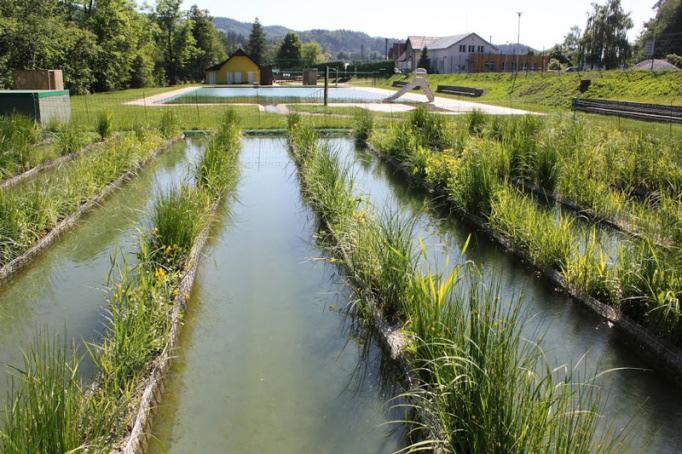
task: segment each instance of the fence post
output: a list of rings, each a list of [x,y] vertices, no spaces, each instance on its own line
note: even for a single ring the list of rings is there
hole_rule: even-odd
[[[146,125],[146,127],[149,127],[150,123],[149,122],[147,108],[147,101],[146,94],[144,88],[142,89],[143,101],[144,114]]]
[[[195,103],[197,118],[197,128],[200,128],[200,113],[198,99],[198,94],[197,96],[198,89],[194,91],[195,97]]]
[[[325,68],[324,89],[324,106],[327,107],[328,105],[328,84],[329,72],[329,68],[327,65]]]

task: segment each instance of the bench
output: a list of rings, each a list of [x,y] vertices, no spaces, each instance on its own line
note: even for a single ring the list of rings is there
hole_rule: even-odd
[[[436,90],[438,93],[442,93],[458,95],[474,97],[479,97],[484,94],[484,90],[479,88],[466,87],[445,85],[438,85]]]

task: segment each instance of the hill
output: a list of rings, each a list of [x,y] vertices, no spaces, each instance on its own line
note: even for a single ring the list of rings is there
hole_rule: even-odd
[[[372,37],[363,32],[347,30],[326,30],[318,29],[303,31],[296,31],[280,25],[263,25],[267,39],[274,41],[280,41],[287,32],[294,31],[299,34],[300,38],[305,42],[313,40],[319,42],[324,51],[330,53],[334,58],[339,52],[343,52],[359,58],[364,45],[364,57],[369,58],[373,56],[377,58],[383,58],[385,51],[385,37]],[[223,17],[215,17],[214,22],[216,27],[225,34],[231,33],[248,37],[253,23],[238,21],[234,19]],[[403,41],[398,39],[389,39],[389,45],[394,42]]]

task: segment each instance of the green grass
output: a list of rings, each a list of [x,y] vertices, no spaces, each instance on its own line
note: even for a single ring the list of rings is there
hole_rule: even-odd
[[[94,134],[85,131],[76,123],[50,125],[46,128],[39,127],[29,118],[18,115],[0,116],[0,180],[14,176],[53,159],[79,151],[83,147],[95,140]]]
[[[220,125],[226,105],[152,105],[144,106],[126,105],[127,102],[181,88],[181,86],[148,89],[131,89],[71,97],[72,113],[72,120],[87,130],[95,131],[98,116],[105,111],[113,115],[113,130],[132,130],[137,126],[158,127],[167,112],[174,112],[176,123],[184,130],[196,130],[217,129]],[[286,115],[260,111],[257,106],[228,106],[239,115],[241,127],[245,129],[286,129]],[[353,118],[337,116],[321,116],[311,120],[316,128],[351,128]]]
[[[83,449],[81,432],[88,418],[84,415],[83,399],[84,389],[78,378],[78,357],[67,354],[67,346],[61,343],[59,337],[52,341],[48,333],[42,333],[37,336],[31,349],[24,354],[23,366],[15,371],[17,381],[22,385],[17,390],[10,393],[8,401],[15,405],[6,407],[0,437],[0,451],[6,454],[34,452],[59,454],[69,452],[77,452]]]
[[[569,108],[573,97],[585,98],[606,99],[640,102],[649,102],[667,105],[682,105],[682,74],[675,72],[652,73],[645,71],[590,71],[581,73],[519,73],[517,77],[509,73],[473,73],[451,74],[431,74],[426,77],[434,89],[439,85],[451,85],[480,88],[485,90],[484,95],[479,98],[461,97],[457,98],[478,102],[490,103],[521,108],[530,107],[534,110],[550,110],[558,108]],[[391,88],[392,81],[405,80],[410,76],[396,75],[388,79],[380,79],[380,87]],[[581,80],[585,78],[593,80],[590,87],[583,95],[577,90]],[[437,94],[448,97],[452,95]]]
[[[599,400],[595,377],[570,373],[563,375],[550,369],[538,345],[521,339],[523,321],[519,316],[520,301],[504,301],[499,288],[483,286],[476,270],[466,262],[444,275],[419,266],[426,259],[424,249],[414,244],[413,231],[414,221],[391,212],[376,220],[371,208],[354,193],[352,173],[332,151],[316,144],[314,134],[298,117],[292,117],[290,138],[303,194],[318,216],[321,242],[333,256],[331,261],[340,263],[358,292],[361,315],[371,317],[373,305],[402,326],[408,340],[407,359],[421,385],[403,395],[410,407],[418,410],[420,416],[410,431],[415,442],[404,450],[409,453],[438,447],[445,452],[597,452],[613,450],[616,441],[608,434],[602,438],[596,434]]]

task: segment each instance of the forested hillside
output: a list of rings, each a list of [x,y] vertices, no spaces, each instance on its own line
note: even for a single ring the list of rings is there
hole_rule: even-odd
[[[384,57],[385,49],[385,37],[372,37],[362,32],[346,30],[327,30],[316,29],[312,30],[296,32],[303,42],[316,41],[321,45],[323,51],[337,59],[339,53],[343,53],[342,57],[346,59],[360,58],[363,46],[364,46],[364,57],[368,59],[374,57],[380,59]],[[225,34],[241,35],[245,41],[251,30],[253,23],[247,23],[224,17],[215,17],[215,27]],[[278,25],[264,25],[263,28],[268,41],[279,41],[289,32],[294,31],[286,27]],[[400,39],[389,39],[389,44]]]
[[[0,0],[0,88],[11,88],[13,84],[13,69],[40,69],[57,68],[63,70],[66,87],[74,93],[171,84],[187,80],[199,80],[203,78],[204,68],[226,57],[225,45],[208,12],[195,6],[185,11],[181,9],[181,0],[158,0],[153,9],[139,10],[133,0],[100,0],[96,2],[79,0]]]

